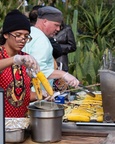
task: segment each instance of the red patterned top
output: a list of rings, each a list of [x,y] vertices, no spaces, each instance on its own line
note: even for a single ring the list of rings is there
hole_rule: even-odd
[[[27,112],[27,107],[30,101],[30,79],[26,72],[26,67],[24,66],[13,65],[13,66],[8,67],[2,71],[0,73],[0,87],[4,89],[5,105],[5,117],[25,117]],[[8,58],[9,57],[5,49],[5,48],[2,47],[2,49],[0,49],[0,59]],[[18,54],[22,55],[26,55],[26,53],[21,52]]]

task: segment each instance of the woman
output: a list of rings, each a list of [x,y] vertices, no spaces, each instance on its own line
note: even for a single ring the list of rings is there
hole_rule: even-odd
[[[30,35],[30,24],[26,16],[17,10],[12,10],[14,11],[9,12],[5,18],[3,25],[0,50],[0,87],[4,89],[5,107],[5,117],[25,117],[27,112],[27,107],[30,101],[32,100],[32,101],[36,99],[36,93],[31,93],[30,88],[30,84],[31,80],[26,71],[26,68],[31,69],[36,72],[40,71],[39,70],[39,67],[35,59],[32,57],[21,51],[25,44],[31,40],[32,39]]]

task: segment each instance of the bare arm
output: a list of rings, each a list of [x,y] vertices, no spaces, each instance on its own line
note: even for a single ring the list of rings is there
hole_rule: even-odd
[[[33,70],[39,72],[37,71],[41,71],[40,70],[39,66],[37,62],[32,56],[28,55],[17,55],[19,54],[16,55],[13,57],[0,60],[0,71],[1,71],[7,67],[12,65],[13,64],[20,65],[24,65],[28,68],[32,68]]]
[[[13,63],[13,58],[15,57],[11,57],[9,58],[8,58],[0,60],[0,71],[1,71],[8,67],[9,65],[10,67]]]
[[[79,84],[79,80],[75,77],[67,72],[66,72],[59,70],[54,70],[52,74],[47,78],[50,79],[56,79],[63,78],[68,84],[69,85],[73,87],[77,88],[78,84]]]
[[[54,70],[52,74],[47,78],[50,79],[58,79],[63,77],[63,76],[66,72],[59,70]]]
[[[31,90],[30,97],[30,101],[32,102],[37,100],[37,96],[36,92],[32,92]]]

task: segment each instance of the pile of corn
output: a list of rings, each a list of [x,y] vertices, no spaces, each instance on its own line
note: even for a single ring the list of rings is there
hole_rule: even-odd
[[[65,114],[63,118],[63,120],[67,121],[84,122],[89,122],[93,121],[98,122],[103,122],[103,116],[104,114],[102,104],[102,95],[99,93],[98,93],[94,95],[96,96],[94,97],[89,96],[91,95],[86,94],[85,96],[79,95],[79,98],[76,100],[71,101],[71,103],[70,104],[66,104],[65,107]]]

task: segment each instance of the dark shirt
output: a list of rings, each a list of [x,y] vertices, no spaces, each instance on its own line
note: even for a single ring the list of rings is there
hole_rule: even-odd
[[[59,43],[53,38],[49,38],[50,41],[52,45],[53,49],[53,57],[56,59],[62,55],[62,49]]]

